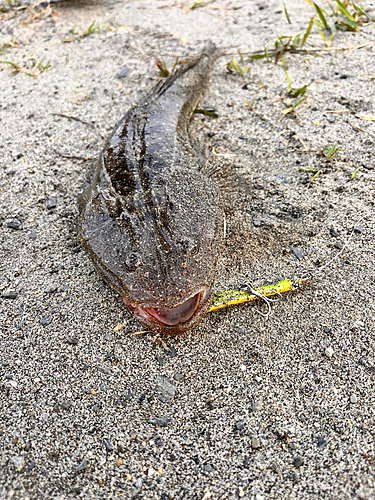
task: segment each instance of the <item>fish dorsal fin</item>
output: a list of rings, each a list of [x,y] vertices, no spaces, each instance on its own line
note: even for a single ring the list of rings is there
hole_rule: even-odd
[[[252,190],[250,181],[245,174],[238,172],[234,164],[227,160],[218,158],[213,161],[206,164],[202,172],[211,179],[219,189],[222,197],[225,213],[228,215],[239,211],[244,212],[250,211],[251,207]]]

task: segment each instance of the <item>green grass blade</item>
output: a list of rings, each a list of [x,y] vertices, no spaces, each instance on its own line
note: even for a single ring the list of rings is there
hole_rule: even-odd
[[[284,69],[285,75],[288,83],[289,91],[292,92],[293,90],[291,83],[291,81],[288,75],[287,70],[286,62],[284,57],[282,57],[282,62]]]
[[[324,16],[324,14],[321,8],[315,3],[314,2],[314,6],[320,19],[322,23],[324,28],[327,30],[329,29],[327,22]]]
[[[312,17],[309,24],[305,34],[302,40],[302,42],[300,48],[303,48],[311,32],[314,22],[314,17]]]
[[[338,9],[351,21],[355,22],[355,20],[353,16],[352,16],[341,2],[340,0],[336,0],[337,6],[338,4]]]
[[[307,99],[307,96],[304,97],[292,106],[293,110],[294,109],[300,105],[303,101]]]
[[[289,24],[292,24],[287,10],[286,5],[284,0],[283,1],[284,12],[287,20]]]

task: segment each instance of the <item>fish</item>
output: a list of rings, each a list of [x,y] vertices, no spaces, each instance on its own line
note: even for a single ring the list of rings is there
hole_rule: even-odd
[[[92,262],[104,280],[120,294],[126,307],[132,311],[136,319],[148,329],[165,334],[178,335],[191,329],[200,322],[209,309],[213,298],[212,290],[224,223],[224,207],[220,189],[208,172],[200,150],[189,134],[189,121],[209,82],[215,62],[224,52],[208,41],[201,53],[186,62],[139,99],[118,123],[100,155],[89,186],[80,197],[79,237]]]

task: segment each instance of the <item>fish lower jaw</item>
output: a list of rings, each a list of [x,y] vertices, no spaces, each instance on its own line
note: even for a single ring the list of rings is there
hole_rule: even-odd
[[[130,306],[134,313],[137,320],[149,328],[154,329],[161,330],[167,333],[179,333],[188,330],[198,322],[200,317],[206,312],[208,290],[205,288],[186,300],[179,306],[175,308],[151,307]],[[125,304],[127,305],[124,299]]]

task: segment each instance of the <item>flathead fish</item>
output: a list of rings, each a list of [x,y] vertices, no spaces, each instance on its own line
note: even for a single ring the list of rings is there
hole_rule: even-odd
[[[188,130],[190,118],[208,84],[214,64],[222,52],[209,42],[201,54],[183,65],[177,71],[158,83],[155,88],[132,107],[117,126],[99,158],[90,186],[81,196],[79,234],[85,248],[102,277],[121,295],[126,306],[134,312],[137,320],[148,328],[165,333],[179,334],[194,327],[209,309],[212,299],[212,288],[224,215],[220,193],[214,182],[205,172],[204,166],[190,139]]]

